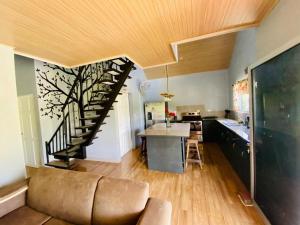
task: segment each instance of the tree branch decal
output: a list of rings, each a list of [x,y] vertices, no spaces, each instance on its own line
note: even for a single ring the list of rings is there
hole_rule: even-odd
[[[102,78],[103,70],[107,64],[105,63],[100,63],[92,64],[76,68],[70,69],[51,64],[45,63],[44,62],[43,66],[36,69],[37,81],[38,89],[38,98],[42,100],[45,104],[40,108],[41,116],[47,116],[51,118],[51,119],[55,118],[60,119],[63,113],[62,108],[67,104],[74,102],[82,105],[82,99],[84,94],[92,89]],[[71,89],[72,93],[70,94]],[[68,99],[68,102],[65,101]]]

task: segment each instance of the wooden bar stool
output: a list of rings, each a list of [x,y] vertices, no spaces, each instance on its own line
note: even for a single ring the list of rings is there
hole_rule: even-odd
[[[144,136],[141,137],[142,142],[141,149],[141,158],[143,162],[144,160],[147,164],[147,144],[146,137]]]
[[[198,139],[192,137],[188,139],[187,140],[186,160],[186,169],[187,167],[189,162],[196,163],[198,163],[201,169],[202,169],[202,161],[198,144]],[[197,158],[199,159],[193,159],[189,158],[190,152],[196,152]]]

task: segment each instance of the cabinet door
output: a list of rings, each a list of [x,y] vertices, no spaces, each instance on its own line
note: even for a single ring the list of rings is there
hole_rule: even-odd
[[[250,153],[248,147],[247,145],[241,153],[241,176],[240,174],[241,179],[245,185],[249,192],[250,192],[250,159]]]
[[[240,174],[241,168],[241,156],[240,158],[241,152],[241,147],[236,140],[236,137],[233,137],[232,139],[232,143],[231,160],[231,164],[234,169],[239,176],[242,174]]]
[[[217,122],[216,120],[208,119],[210,120],[206,119],[208,120],[203,120],[203,141],[206,142],[213,142],[217,141],[217,126]]]

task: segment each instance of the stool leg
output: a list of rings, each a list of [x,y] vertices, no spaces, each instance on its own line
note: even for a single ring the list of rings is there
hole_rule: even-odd
[[[204,155],[204,149],[202,144],[201,143],[201,147],[200,154],[202,159],[202,163],[205,164]]]
[[[199,148],[198,144],[194,144],[196,145],[197,153],[199,160],[199,165],[202,170],[202,160],[200,154]]]
[[[186,157],[186,163],[185,167],[187,168],[188,164],[188,160],[189,154],[190,146],[191,145],[187,144],[187,148]]]

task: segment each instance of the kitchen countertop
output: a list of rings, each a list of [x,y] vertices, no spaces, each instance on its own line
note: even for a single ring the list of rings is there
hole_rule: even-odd
[[[168,128],[166,127],[166,123],[157,123],[159,124],[154,124],[154,125],[139,133],[138,132],[138,136],[158,136],[177,137],[189,137],[190,135],[190,124],[188,123],[172,123],[170,128]]]
[[[235,133],[245,140],[249,143],[250,141],[250,129],[243,125],[238,123],[237,121],[229,119],[217,119],[217,121]]]

